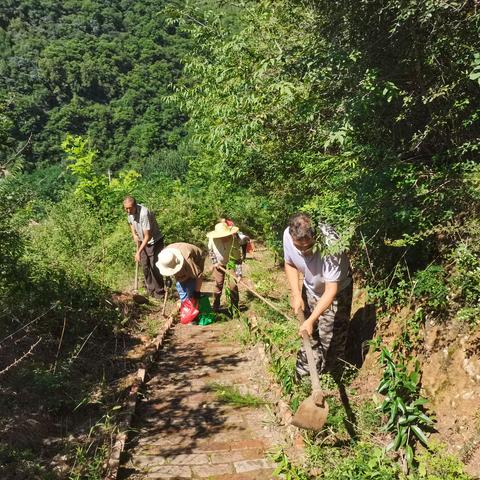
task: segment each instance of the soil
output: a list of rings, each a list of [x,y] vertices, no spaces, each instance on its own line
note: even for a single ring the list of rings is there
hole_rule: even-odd
[[[124,326],[115,333],[99,326],[93,332],[76,358],[71,349],[72,339],[67,322],[62,343],[54,333],[46,338],[34,353],[4,375],[0,389],[0,420],[1,442],[7,449],[0,449],[0,479],[5,480],[31,480],[49,472],[52,478],[66,478],[75,460],[75,447],[86,446],[93,440],[89,436],[91,428],[115,405],[120,403],[128,391],[150,338],[142,331],[139,319],[148,309],[150,317],[157,317],[161,322],[160,307],[153,305],[143,308],[134,302],[130,294],[116,293],[109,300],[111,307],[122,313]],[[8,365],[33,342],[34,338],[27,332],[20,340],[5,344],[1,352],[2,364]],[[38,377],[33,372],[40,368],[42,373]]]

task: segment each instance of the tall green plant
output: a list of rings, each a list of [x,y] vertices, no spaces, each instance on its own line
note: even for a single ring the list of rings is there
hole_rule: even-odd
[[[428,439],[423,430],[433,427],[433,421],[426,415],[423,407],[428,401],[419,395],[420,385],[420,370],[419,361],[415,362],[413,370],[408,372],[407,367],[400,358],[394,360],[393,355],[386,347],[381,347],[379,361],[384,372],[377,391],[385,396],[383,403],[379,407],[381,411],[389,416],[388,420],[384,428],[395,436],[394,440],[388,445],[387,450],[393,449],[397,450],[401,449],[405,451],[406,458],[408,465],[412,466],[414,458],[414,448],[417,441],[421,442],[424,446],[428,446]]]
[[[289,214],[301,208],[334,225],[351,245],[358,271],[363,272],[370,283],[382,284],[400,261],[407,267],[387,285],[393,289],[410,274],[425,268],[435,259],[443,243],[455,243],[455,229],[461,226],[460,217],[479,201],[465,184],[479,145],[478,119],[480,110],[475,72],[475,55],[479,50],[478,28],[479,12],[460,2],[411,2],[370,0],[363,2],[344,2],[283,0],[278,2],[244,0],[234,6],[216,2],[187,2],[184,8],[170,8],[171,21],[194,40],[192,49],[184,56],[185,76],[170,99],[188,115],[189,140],[197,146],[189,170],[201,182],[215,184],[218,194],[242,188],[264,198],[264,229],[274,244],[279,237]]]
[[[88,140],[81,137],[75,136],[68,134],[62,144],[62,147],[66,154],[69,162],[68,167],[72,172],[76,179],[75,194],[80,200],[84,201],[92,207],[97,209],[99,206],[104,214],[113,209],[118,209],[123,197],[134,190],[136,182],[140,175],[133,170],[129,170],[120,172],[118,177],[111,179],[110,174],[100,172],[98,157],[98,152],[91,147]]]

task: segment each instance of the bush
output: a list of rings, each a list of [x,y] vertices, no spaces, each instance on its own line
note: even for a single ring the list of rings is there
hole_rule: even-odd
[[[480,315],[480,242],[477,227],[471,235],[471,240],[469,243],[463,242],[456,247],[452,254],[452,258],[454,262],[454,266],[449,283],[452,289],[452,296],[455,301],[460,307],[457,313],[457,317],[462,321],[474,325],[478,323]]]
[[[448,291],[445,272],[442,266],[438,265],[431,265],[425,269],[416,273],[414,280],[413,294],[416,299],[422,302],[428,307],[433,310],[444,310],[447,306],[447,297]]]
[[[472,480],[471,477],[464,472],[464,468],[461,462],[452,455],[448,454],[445,447],[437,443],[432,443],[428,451],[425,451],[415,457],[418,462],[418,479],[425,480]]]

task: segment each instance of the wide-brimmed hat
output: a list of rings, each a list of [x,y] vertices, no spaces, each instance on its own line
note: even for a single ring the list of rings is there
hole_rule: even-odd
[[[176,248],[166,247],[159,253],[158,258],[156,265],[162,275],[167,276],[171,276],[175,274],[180,271],[184,263],[184,259],[180,251]]]
[[[239,228],[235,226],[228,226],[225,222],[221,222],[216,224],[214,230],[207,233],[207,237],[212,239],[216,238],[220,238],[235,234],[239,231]]]

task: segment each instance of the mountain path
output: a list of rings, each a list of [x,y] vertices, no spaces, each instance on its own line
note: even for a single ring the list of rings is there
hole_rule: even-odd
[[[159,354],[158,360],[150,372],[144,394],[137,408],[136,421],[132,427],[134,432],[127,446],[127,454],[117,478],[133,480],[168,479],[250,480],[254,479],[263,480],[272,478],[275,465],[267,454],[272,448],[284,442],[271,409],[267,406],[255,407],[241,407],[219,402],[211,384],[220,384],[236,387],[242,394],[249,393],[265,399],[269,394],[269,379],[256,347],[243,346],[238,339],[239,320],[234,319],[205,326],[176,324]],[[213,284],[206,281],[201,291],[213,291]]]

